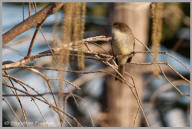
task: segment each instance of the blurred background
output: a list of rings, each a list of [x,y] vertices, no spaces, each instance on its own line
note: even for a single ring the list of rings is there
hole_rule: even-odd
[[[146,71],[142,73],[138,74],[142,77],[138,82],[142,81],[142,88],[139,93],[142,101],[143,107],[149,122],[152,127],[185,127],[189,126],[190,103],[189,97],[180,95],[174,87],[169,84],[163,76],[155,76],[152,71]],[[73,90],[73,93],[83,98],[83,102],[79,98],[77,103],[71,96],[67,102],[67,112],[71,114],[81,122],[82,126],[93,126],[133,126],[134,121],[138,121],[134,126],[147,126],[144,119],[141,114],[140,120],[133,118],[130,120],[127,118],[114,124],[117,120],[113,118],[124,119],[119,116],[120,112],[116,114],[111,115],[112,109],[115,109],[111,101],[118,101],[113,98],[118,96],[113,96],[114,89],[109,89],[109,86],[112,86],[109,75],[97,75],[89,77],[91,78],[81,84],[81,90]],[[86,16],[84,38],[103,35],[107,36],[111,36],[111,24],[115,21],[123,21],[129,24],[136,38],[143,42],[153,51],[152,34],[152,24],[151,3],[120,3],[116,4],[112,3],[102,3],[88,2],[86,5]],[[159,48],[160,51],[165,51],[181,60],[187,67],[190,67],[190,3],[163,3],[162,28],[162,36]],[[26,112],[28,121],[30,126],[40,126],[59,127],[59,119],[55,112],[46,104],[39,101],[33,102],[30,97],[20,96],[21,103]],[[54,47],[52,43],[54,39],[54,33],[61,37],[64,11],[60,10],[46,19],[41,29],[36,38],[31,55],[34,55],[49,49],[48,45]],[[35,30],[35,26],[11,41],[3,47],[3,57],[2,61],[18,61],[22,59],[26,56],[31,39]],[[3,34],[21,22],[29,16],[29,8],[28,3],[3,3],[2,12],[2,18]],[[10,89],[3,85],[3,96],[10,105],[2,100],[3,110],[3,126],[20,126],[18,120],[25,121],[21,108],[15,96],[11,96],[12,93]],[[36,74],[25,69],[19,68],[7,70],[7,73],[27,83],[41,93],[44,93],[48,91],[45,81]],[[158,54],[158,62],[167,62],[179,73],[189,80],[190,76],[189,72],[181,63],[166,55]],[[185,94],[189,94],[189,84],[182,80],[174,71],[166,70],[167,77]],[[89,59],[85,59],[85,71],[91,71],[105,68],[106,66],[101,62]],[[35,60],[27,65],[31,66],[35,65],[40,66],[52,66],[52,58],[49,56]],[[85,75],[82,74],[68,73],[64,75],[66,79],[72,82],[81,82],[77,79]],[[149,54],[143,54],[142,60],[140,57],[134,57],[133,62],[138,60],[141,62],[152,62],[154,58]],[[50,77],[57,77],[58,71],[43,70],[39,71]],[[51,83],[55,92],[59,92],[58,81],[54,79]],[[36,3],[37,11],[41,10],[48,3]],[[52,96],[48,93],[45,97],[53,103]],[[130,97],[126,96],[121,100],[125,103],[130,103],[125,101]],[[99,45],[105,45],[107,42],[94,42]],[[55,23],[57,23],[57,27],[56,32],[53,32]],[[140,49],[138,40],[136,46],[138,45],[138,50],[144,50],[144,48]],[[16,87],[21,88],[18,83],[13,82]],[[8,79],[4,77],[3,81],[10,83]],[[35,9],[31,9],[31,14],[35,13]],[[71,86],[68,84],[64,84],[66,88]],[[17,119],[12,110],[18,115]],[[137,76],[132,69],[133,75]],[[93,120],[91,123],[90,113]],[[141,86],[136,84],[137,87]],[[70,66],[68,69],[72,69]],[[39,108],[35,105],[37,104]]]

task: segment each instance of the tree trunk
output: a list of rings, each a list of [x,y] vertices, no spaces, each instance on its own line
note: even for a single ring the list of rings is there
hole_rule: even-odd
[[[127,85],[123,84],[121,85],[118,81],[111,77],[108,77],[106,81],[107,81],[107,102],[108,110],[107,108],[108,114],[108,122],[109,126],[131,127],[136,126],[140,126],[140,122],[141,110],[138,111],[139,107],[137,102],[130,89]],[[115,22],[123,22],[125,23],[131,28],[133,33],[135,37],[144,43],[147,44],[148,31],[149,17],[149,7],[150,3],[144,2],[128,2],[126,3],[120,3],[114,4],[113,10],[111,14],[111,16],[113,20],[110,21]],[[139,69],[140,69],[139,65],[135,66],[127,63],[126,67],[126,71],[134,77],[134,81],[137,88],[140,99],[141,99],[143,85],[142,74]],[[145,58],[143,54],[137,54],[133,57],[132,62],[144,62]],[[144,47],[136,40],[135,39],[136,44],[135,45],[135,51],[143,51]],[[126,80],[127,80],[131,83],[133,82],[132,81],[129,76],[125,76]]]

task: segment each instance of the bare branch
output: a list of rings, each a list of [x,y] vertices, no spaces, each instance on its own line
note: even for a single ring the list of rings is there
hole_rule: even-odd
[[[44,8],[38,12],[33,15],[29,17],[25,20],[19,24],[17,25],[7,32],[3,34],[3,46],[10,41],[19,35],[31,28],[37,24],[39,24],[49,16],[52,14],[56,13],[64,4],[65,3],[53,3],[49,4]]]

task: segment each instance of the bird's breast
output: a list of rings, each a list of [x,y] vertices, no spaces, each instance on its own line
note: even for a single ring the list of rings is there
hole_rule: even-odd
[[[119,30],[115,30],[114,32],[113,30],[113,39],[112,44],[113,50],[115,55],[123,55],[131,53],[133,51],[134,41],[127,33],[118,31]]]

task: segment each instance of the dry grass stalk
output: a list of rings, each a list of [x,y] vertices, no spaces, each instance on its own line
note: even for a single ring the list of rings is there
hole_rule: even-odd
[[[78,56],[78,66],[80,69],[84,69],[85,68],[84,61],[84,53],[82,52],[81,51],[84,44],[83,40],[84,36],[84,32],[85,26],[84,28],[85,24],[86,12],[86,3],[81,3],[81,12],[80,27],[80,40],[83,42],[80,42],[79,47],[80,47],[79,50],[80,50],[79,55],[81,56]]]
[[[53,33],[52,31],[53,36],[53,40],[52,44],[54,48],[57,48],[58,47],[57,44],[58,46],[57,41],[58,38],[57,33],[59,21],[59,15],[57,12],[55,15],[55,18],[53,26]],[[52,60],[53,58],[52,63],[52,65],[55,66],[56,64],[57,63],[53,60],[57,58],[56,57],[54,54]]]
[[[64,45],[68,47],[67,48],[69,48],[69,42],[71,42],[72,25],[72,21],[74,4],[72,3],[66,3],[64,7],[63,8],[64,16],[63,16],[61,32],[62,31],[61,41],[63,42],[59,43],[61,44],[57,43],[56,47],[63,48]],[[64,68],[68,66],[69,62],[69,50],[67,49],[64,52],[64,50],[60,52],[61,53],[57,56],[56,57],[56,61],[59,69],[60,68]],[[59,107],[62,108],[63,102],[63,93],[62,95],[63,87],[63,83],[64,73],[61,71],[58,72],[59,84]],[[62,127],[64,124],[64,116],[63,116],[60,117],[61,125]]]
[[[78,68],[80,69],[84,69],[85,65],[84,64],[84,53],[82,52],[81,51],[84,44],[83,40],[82,40],[84,37],[84,29],[85,21],[86,7],[86,3],[82,3],[78,2],[74,4],[75,8],[74,9],[74,13],[73,15],[74,19],[72,25],[73,23],[73,37],[72,35],[73,39],[73,47],[74,49],[78,49],[80,51],[76,53],[81,56],[75,57],[77,56],[74,56],[72,58],[72,64],[73,66]],[[77,66],[75,65],[76,63],[77,61]],[[80,42],[77,41],[82,41]]]
[[[64,15],[62,23],[63,23],[62,26],[62,35],[61,39],[63,43],[59,45],[61,45],[62,48],[64,44],[65,45],[66,45],[68,49],[69,45],[70,41],[71,43],[72,30],[73,14],[74,10],[73,12],[74,8],[74,3],[66,3],[66,4],[63,9]],[[69,51],[65,51],[65,55],[63,51],[60,56],[60,61],[64,63],[66,65],[68,65],[69,64]],[[67,52],[68,54],[66,54]]]
[[[152,14],[152,21],[153,19],[152,28],[152,35],[153,51],[154,51],[153,58],[153,62],[158,62],[158,57],[159,47],[162,36],[162,23],[163,7],[163,3],[157,2],[159,3],[152,3],[152,10],[151,8]],[[154,65],[154,72],[153,70],[154,75],[159,76],[159,74],[160,70],[158,69],[157,65]]]
[[[80,6],[81,6],[80,2],[76,2],[78,3],[74,3],[75,9],[74,7],[73,20],[73,24],[72,22],[73,28],[73,32],[72,36],[73,40],[73,44],[72,45],[74,46],[71,46],[75,49],[78,49],[78,41],[80,38],[80,34],[79,36],[80,32]],[[77,57],[76,56],[72,56],[71,61],[72,61],[71,63],[73,68],[77,67],[76,66]]]

